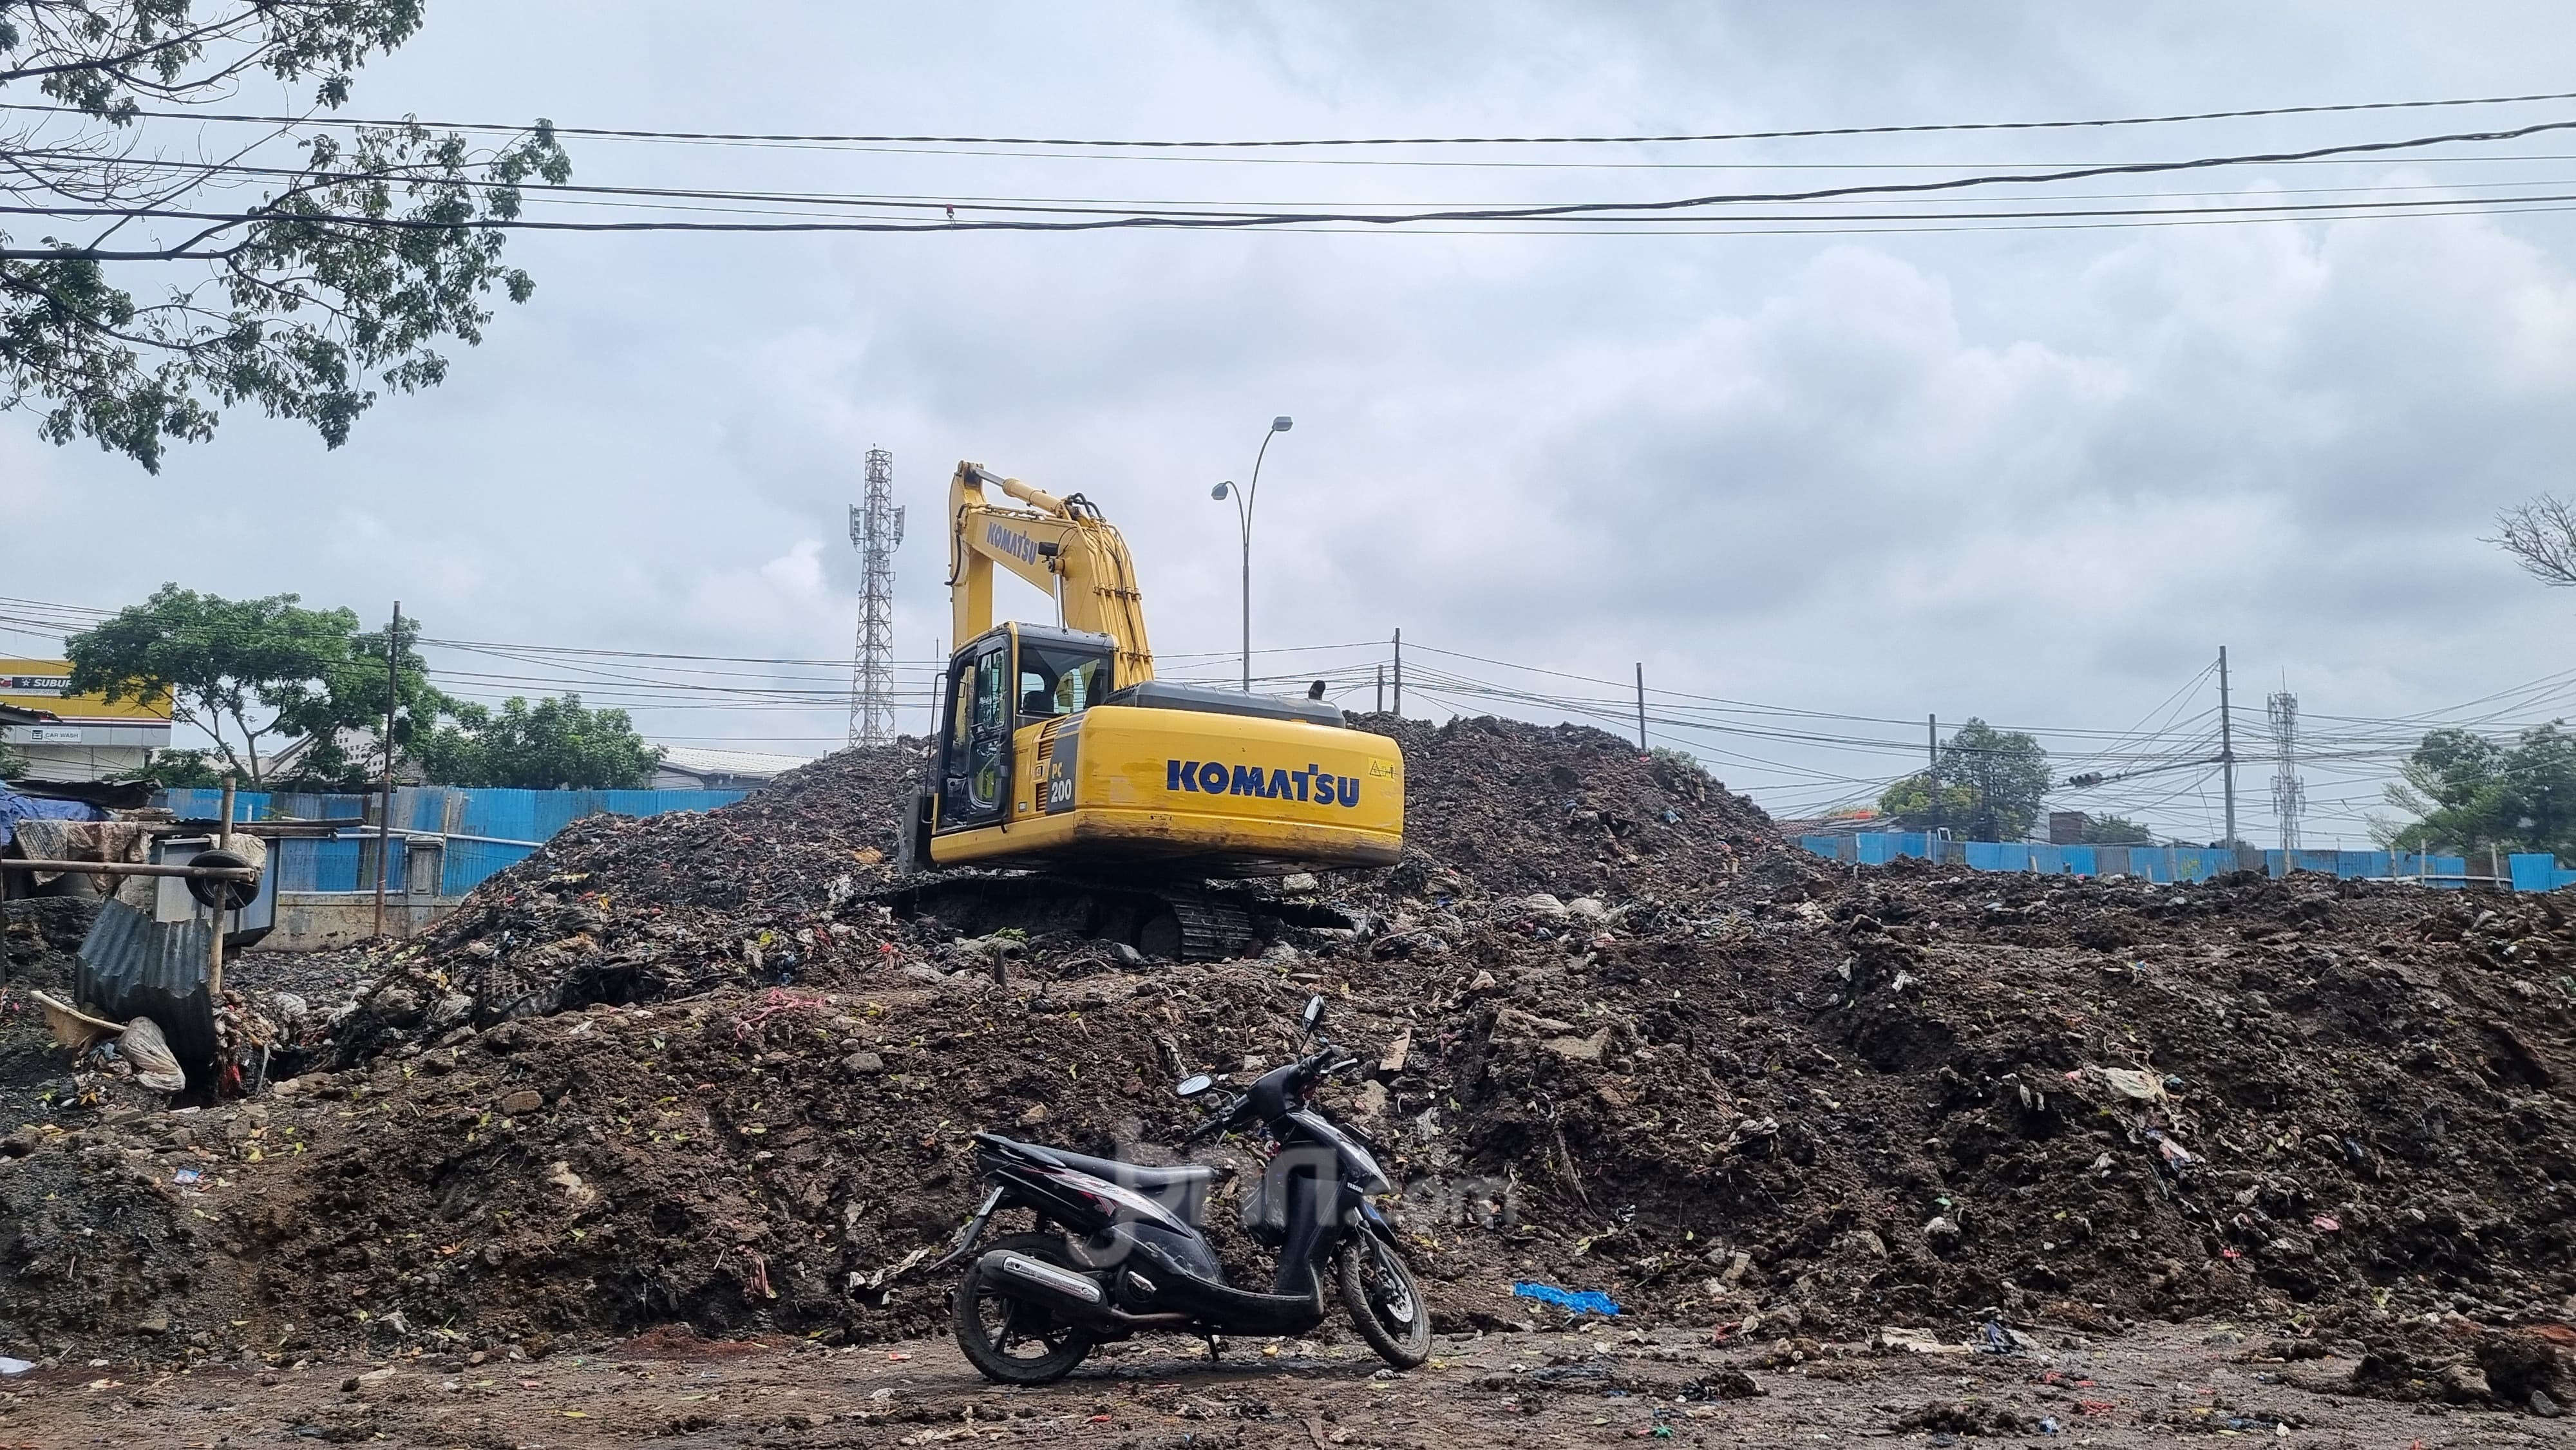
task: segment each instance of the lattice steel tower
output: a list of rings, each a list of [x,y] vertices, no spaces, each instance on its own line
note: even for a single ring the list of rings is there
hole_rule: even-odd
[[[2298,701],[2295,695],[2284,690],[2268,696],[2267,719],[2275,750],[2276,768],[2272,781],[2273,804],[2279,824],[2280,848],[2285,852],[2300,849],[2300,827],[2305,795],[2296,767]]]
[[[891,503],[891,454],[885,449],[870,449],[866,455],[863,502],[849,510],[851,543],[861,552],[863,569],[861,604],[856,634],[847,743],[853,746],[890,744],[895,736],[891,678],[893,555],[904,534],[904,509]]]

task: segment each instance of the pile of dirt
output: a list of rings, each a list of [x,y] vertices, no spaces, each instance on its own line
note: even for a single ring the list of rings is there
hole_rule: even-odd
[[[1407,761],[1406,866],[1384,880],[1351,883],[1366,895],[1456,894],[1697,895],[1730,885],[1752,858],[1783,845],[1765,812],[1675,756],[1642,756],[1633,745],[1590,726],[1539,727],[1492,717],[1462,717],[1442,726],[1385,715],[1363,715],[1352,723],[1398,741]],[[1803,875],[1811,869],[1803,853],[1790,875]]]
[[[77,974],[77,950],[99,913],[100,901],[95,897],[48,896],[19,898],[0,902],[0,982],[59,993],[70,989]]]
[[[896,745],[844,751],[782,776],[743,801],[718,811],[637,818],[601,815],[574,822],[530,857],[482,883],[456,912],[398,958],[333,1026],[332,1043],[343,1063],[435,1038],[454,1028],[607,1003],[658,1002],[730,988],[781,986],[874,965],[875,940],[858,947],[841,911],[890,884],[900,806],[917,782],[921,742],[900,740]]]
[[[709,816],[582,824],[483,889],[427,943],[405,950],[332,1029],[337,1066],[194,1118],[52,1122],[0,1140],[0,1206],[17,1230],[0,1250],[0,1354],[144,1344],[168,1358],[347,1341],[541,1349],[670,1321],[866,1340],[935,1330],[943,1289],[893,1272],[953,1229],[977,1194],[966,1135],[977,1128],[1151,1159],[1196,1121],[1167,1085],[1197,1067],[1248,1073],[1289,1053],[1296,1004],[1323,991],[1334,1035],[1378,1067],[1335,1105],[1382,1143],[1406,1185],[1395,1211],[1443,1329],[1497,1328],[1559,1316],[1510,1290],[1520,1280],[1607,1291],[1633,1316],[1741,1336],[1849,1340],[1895,1324],[1962,1333],[2105,1332],[2138,1318],[2269,1315],[2291,1333],[2427,1355],[2411,1322],[2549,1325],[2574,1311],[2576,936],[2559,901],[2303,877],[2176,886],[1814,863],[1715,782],[1580,727],[1374,722],[1405,741],[1410,789],[1404,864],[1319,885],[1334,913],[1270,917],[1253,955],[1205,965],[1140,962],[1076,937],[981,935],[874,899],[913,754],[849,752]]]

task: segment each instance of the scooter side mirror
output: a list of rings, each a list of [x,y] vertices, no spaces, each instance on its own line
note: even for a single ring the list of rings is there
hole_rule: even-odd
[[[1195,1098],[1208,1092],[1214,1087],[1214,1080],[1209,1074],[1199,1073],[1185,1078],[1177,1085],[1175,1090],[1178,1097],[1185,1099]]]
[[[1323,1016],[1325,1004],[1324,999],[1319,993],[1309,997],[1302,1014],[1301,1019],[1304,1030],[1311,1035],[1318,1027]]]

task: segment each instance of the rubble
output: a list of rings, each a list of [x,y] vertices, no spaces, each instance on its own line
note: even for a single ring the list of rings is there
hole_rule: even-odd
[[[302,981],[275,1095],[194,1115],[47,1112],[0,1140],[0,1352],[36,1359],[116,1342],[154,1358],[341,1345],[528,1354],[668,1323],[857,1343],[937,1331],[942,1288],[894,1271],[944,1240],[976,1197],[967,1134],[1011,1124],[1083,1151],[1161,1152],[1196,1121],[1168,1087],[1185,1070],[1251,1071],[1284,1055],[1297,1001],[1326,993],[1336,1035],[1375,1068],[1339,1105],[1382,1143],[1406,1190],[1392,1206],[1444,1334],[1568,1316],[1511,1291],[1523,1282],[1597,1287],[1633,1322],[1759,1342],[1867,1341],[1961,1353],[2111,1333],[2139,1321],[2234,1315],[2375,1353],[2338,1391],[2475,1397],[2526,1410],[2576,1397],[2552,1333],[2576,1296],[2576,1135],[2568,1107],[2576,938],[2560,902],[2303,877],[2172,886],[1816,862],[1720,785],[1593,730],[1465,719],[1444,727],[1368,718],[1405,742],[1410,791],[1403,863],[1296,886],[1352,926],[1279,918],[1240,960],[1173,965],[1059,932],[986,932],[882,902],[909,751],[844,752],[714,814],[580,823],[482,889],[426,940],[386,952],[344,1001]],[[1223,1252],[1239,1273],[1258,1261],[1219,1212]],[[2434,1314],[2466,1317],[2479,1338],[2408,1327]]]

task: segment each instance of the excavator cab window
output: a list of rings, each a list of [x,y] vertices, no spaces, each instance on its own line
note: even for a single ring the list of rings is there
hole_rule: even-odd
[[[1022,640],[1019,665],[1019,712],[1022,723],[1074,714],[1100,701],[1111,689],[1113,675],[1108,654]]]
[[[1001,812],[1007,791],[1013,717],[1004,691],[1008,682],[1009,639],[996,638],[952,663],[948,691],[950,703],[943,744],[939,820],[942,829],[981,823]]]
[[[1008,653],[1007,646],[999,643],[977,656],[974,665],[972,712],[967,744],[967,772],[971,810],[981,814],[1001,805],[1006,756],[1010,745],[1010,729],[1003,692]]]

